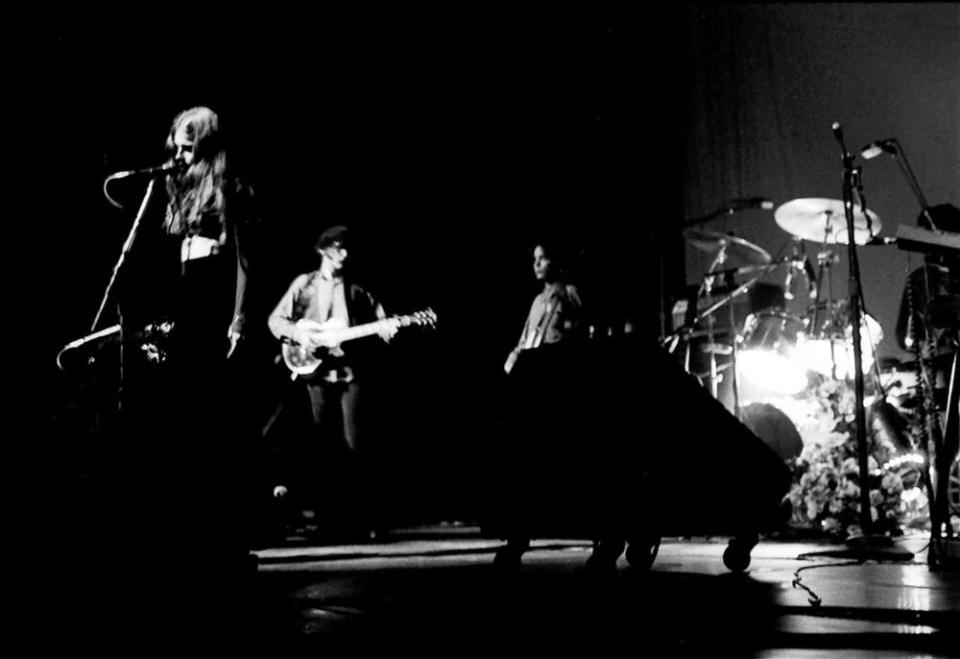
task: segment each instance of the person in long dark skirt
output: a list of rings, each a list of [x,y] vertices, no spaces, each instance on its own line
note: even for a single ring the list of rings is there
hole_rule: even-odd
[[[127,534],[121,569],[136,563],[149,585],[145,603],[165,612],[170,635],[237,623],[238,590],[256,567],[248,548],[247,504],[250,500],[250,389],[243,370],[244,335],[255,287],[251,257],[260,221],[252,189],[237,173],[228,157],[218,114],[206,107],[194,107],[177,114],[170,127],[165,146],[174,169],[163,180],[162,190],[151,199],[120,281],[119,306],[123,326],[121,413],[113,488]]]

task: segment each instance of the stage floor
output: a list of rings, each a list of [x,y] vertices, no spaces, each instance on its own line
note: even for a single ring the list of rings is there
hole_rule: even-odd
[[[960,574],[953,569],[934,571],[926,563],[927,536],[899,538],[894,547],[914,554],[910,560],[860,560],[862,555],[844,556],[845,546],[765,538],[751,551],[751,565],[744,574],[733,574],[722,564],[727,538],[665,538],[650,572],[633,569],[621,556],[616,574],[599,577],[582,569],[592,547],[586,540],[536,539],[519,572],[504,575],[493,568],[492,559],[499,542],[483,537],[476,527],[438,525],[394,530],[382,541],[351,545],[317,545],[302,541],[256,550],[259,564],[253,577],[258,609],[269,610],[279,637],[308,648],[390,649],[434,656],[453,656],[472,651],[574,652],[619,648],[651,656],[709,656],[717,654],[763,657],[954,656],[960,652]]]

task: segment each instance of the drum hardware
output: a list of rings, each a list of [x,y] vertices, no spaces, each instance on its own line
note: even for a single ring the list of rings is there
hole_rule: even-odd
[[[775,210],[775,222],[794,237],[794,256],[807,258],[802,250],[802,239],[820,243],[824,246],[817,254],[817,270],[811,292],[814,300],[806,333],[802,340],[801,352],[814,371],[838,379],[844,379],[853,373],[853,338],[852,323],[846,321],[850,311],[849,302],[835,299],[833,288],[832,265],[839,262],[839,256],[827,246],[838,244],[850,244],[850,230],[845,218],[846,209],[843,201],[819,198],[802,198],[786,202]],[[865,245],[874,240],[882,227],[880,219],[872,210],[852,208],[854,245]],[[874,361],[875,346],[882,338],[881,326],[868,314],[859,309],[861,315],[859,345],[865,334],[869,351],[860,355],[864,361],[863,367],[868,370]],[[787,279],[785,296],[790,294],[789,288],[794,271],[791,266]],[[822,315],[825,308],[828,315]]]
[[[733,350],[733,346],[717,343],[709,343],[701,348],[701,352],[715,354],[723,356],[727,356],[732,354]]]
[[[706,320],[707,348],[704,352],[709,353],[710,363],[711,394],[718,399],[719,370],[717,355],[729,352],[733,377],[734,414],[739,416],[739,400],[736,363],[737,357],[736,339],[728,346],[716,342],[716,327],[714,313],[724,305],[728,306],[731,328],[736,326],[732,300],[743,294],[761,277],[780,263],[771,264],[771,256],[760,247],[739,237],[703,229],[688,229],[684,231],[685,240],[696,249],[712,255],[712,262],[702,277],[697,298],[710,298],[718,275],[730,282],[737,273],[758,273],[752,278],[698,313],[689,327],[681,328],[680,332],[688,336],[700,321]],[[686,370],[690,371],[689,341],[684,361]],[[723,268],[730,262],[736,263],[735,267]],[[677,342],[675,338],[671,343],[675,349]]]
[[[730,244],[737,244],[720,238],[718,242],[719,248],[710,267],[708,268],[708,272],[716,270],[718,266],[724,265],[728,257],[726,252]],[[711,392],[714,398],[718,398],[718,387],[719,381],[718,376],[716,352],[709,352]],[[703,277],[699,295],[709,297],[715,280],[714,276],[708,275]],[[707,324],[707,335],[708,345],[715,345],[715,322],[712,313],[706,316]],[[703,230],[695,230],[695,233],[700,234]],[[707,249],[712,248],[712,244]]]
[[[806,252],[801,238],[794,236],[791,239],[792,255],[784,260],[788,265],[784,285],[784,298],[792,301],[795,297],[793,291],[793,282],[799,273],[807,278],[807,296],[813,299],[816,295],[815,273]]]
[[[749,197],[747,198],[738,198],[730,200],[726,205],[705,216],[684,222],[683,226],[688,227],[700,224],[704,224],[722,215],[731,215],[738,211],[750,209],[755,209],[772,210],[774,207],[774,201],[763,197]]]
[[[710,276],[727,277],[743,274],[751,274],[757,272],[767,273],[774,267],[785,264],[791,263],[793,259],[789,257],[786,257],[774,260],[771,260],[768,264],[738,267],[711,271],[704,274],[704,277]]]
[[[715,265],[721,265],[731,261],[746,266],[768,265],[771,260],[770,254],[758,246],[744,239],[731,235],[704,229],[688,229],[683,232],[685,240],[694,247],[702,251],[712,254],[716,254]],[[715,270],[713,265],[707,272]]]
[[[846,379],[852,375],[853,362],[851,353],[853,340],[851,327],[846,320],[849,316],[849,302],[845,299],[815,304],[808,314],[812,319],[800,344],[801,355],[812,371],[836,379]],[[869,371],[876,361],[876,347],[883,338],[883,332],[881,326],[870,314],[864,313],[861,319],[861,337],[863,368]]]

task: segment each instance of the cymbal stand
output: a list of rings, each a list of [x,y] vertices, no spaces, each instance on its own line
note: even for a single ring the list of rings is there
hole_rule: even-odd
[[[682,338],[687,337],[684,360],[684,370],[690,374],[690,347],[689,336],[699,323],[706,320],[708,324],[708,331],[712,330],[713,313],[725,304],[731,304],[731,319],[733,319],[732,300],[743,294],[762,277],[782,263],[778,261],[772,263],[729,270],[716,271],[712,269],[705,276],[698,294],[698,298],[712,288],[712,278],[719,274],[732,274],[736,272],[759,272],[754,277],[695,315],[692,321],[662,339],[660,345],[672,354]],[[733,359],[731,367],[735,368],[736,353],[732,351]],[[735,388],[734,392],[735,398],[739,395],[734,381]],[[735,407],[739,406],[739,401],[735,400]]]
[[[715,322],[713,314],[709,313],[706,317],[707,323],[707,342],[710,358],[710,373],[711,393],[714,398],[718,398],[718,373],[715,346]],[[709,274],[703,278],[697,298],[704,297],[709,299],[716,275]],[[720,249],[707,272],[711,273],[725,263],[727,257],[725,243]]]
[[[837,255],[827,247],[828,244],[825,239],[822,249],[817,253],[818,267],[816,282],[816,293],[813,314],[811,321],[811,335],[821,334],[829,341],[831,365],[831,378],[837,379],[837,361],[836,357],[837,341],[835,328],[836,320],[834,313],[836,302],[833,286],[833,276],[832,265],[837,262]],[[823,290],[827,290],[826,301],[823,300]],[[825,275],[827,282],[826,288],[822,285]],[[825,310],[821,319],[821,308]]]
[[[731,357],[730,370],[732,379],[733,411],[735,417],[740,420],[739,385],[737,367],[738,348],[737,345],[738,341],[734,309],[734,305],[732,303],[728,305],[729,319],[732,334],[731,345]]]

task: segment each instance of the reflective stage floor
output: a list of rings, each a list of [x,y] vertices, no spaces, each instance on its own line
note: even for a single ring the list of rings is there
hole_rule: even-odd
[[[902,560],[863,560],[863,555],[845,555],[846,546],[764,537],[751,553],[751,563],[745,573],[731,573],[722,562],[728,538],[664,538],[651,570],[636,569],[621,556],[615,571],[598,574],[583,567],[592,549],[588,540],[536,538],[518,570],[506,572],[492,566],[499,540],[485,537],[477,526],[435,525],[391,529],[385,537],[356,545],[291,538],[262,546],[244,560],[226,563],[223,552],[188,542],[178,543],[173,553],[154,542],[93,535],[90,542],[54,543],[38,570],[11,566],[24,577],[30,596],[15,609],[35,620],[37,627],[22,629],[36,653],[46,646],[103,656],[139,656],[143,654],[219,656],[337,656],[495,656],[598,656],[613,651],[629,656],[670,657],[944,657],[960,655],[960,574],[954,566],[933,571],[927,563],[927,537],[911,536],[895,541]]]
[[[933,570],[926,563],[928,537],[916,536],[899,539],[894,546],[914,556],[907,560],[862,560],[862,554],[844,555],[846,546],[764,539],[752,550],[750,567],[742,575],[729,572],[722,561],[726,538],[665,538],[650,572],[632,568],[622,556],[615,574],[594,575],[583,568],[592,546],[586,540],[536,539],[518,572],[503,574],[492,567],[492,558],[500,542],[482,537],[477,527],[437,526],[394,530],[385,540],[354,545],[319,546],[304,542],[260,549],[254,579],[260,607],[281,611],[277,637],[306,649],[392,650],[434,656],[455,656],[468,651],[572,652],[623,649],[640,656],[742,656],[767,657],[950,656],[960,655],[960,575],[953,568]]]

